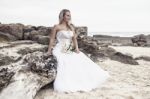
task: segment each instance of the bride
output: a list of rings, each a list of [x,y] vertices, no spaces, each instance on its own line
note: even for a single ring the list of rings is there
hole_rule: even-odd
[[[100,66],[95,63],[88,57],[82,52],[80,51],[78,47],[78,43],[76,38],[77,36],[73,25],[71,22],[71,13],[68,9],[64,9],[60,12],[59,17],[59,24],[54,25],[51,32],[50,40],[47,53],[49,55],[54,55],[57,59],[58,64],[57,67],[57,74],[53,84],[54,86],[54,91],[61,92],[67,92],[86,91],[90,91],[98,87],[103,83],[107,80],[106,79],[110,77],[110,73],[109,75],[108,71],[104,71]],[[56,47],[53,47],[53,43],[55,39],[56,37],[57,42],[55,46]]]

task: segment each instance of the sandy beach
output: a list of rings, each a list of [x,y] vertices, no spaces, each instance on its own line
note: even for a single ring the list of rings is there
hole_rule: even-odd
[[[126,64],[112,60],[108,59],[101,62],[98,62],[99,66],[110,73],[111,77],[103,84],[98,88],[97,89],[90,92],[82,92],[68,93],[70,94],[64,93],[58,93],[53,91],[53,87],[52,86],[48,88],[44,89],[39,92],[38,93],[35,99],[150,99],[150,61],[140,60],[138,60],[139,65],[132,65]],[[118,51],[124,53],[126,53],[133,56],[135,58],[141,56],[146,56],[150,57],[150,48],[144,47],[140,47],[122,46],[110,46],[112,47]]]

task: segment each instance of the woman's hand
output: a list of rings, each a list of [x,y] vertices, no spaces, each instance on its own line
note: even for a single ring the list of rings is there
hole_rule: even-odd
[[[52,55],[52,53],[53,52],[49,51],[45,54],[48,55]]]
[[[80,53],[80,50],[78,49],[75,50],[76,53]]]

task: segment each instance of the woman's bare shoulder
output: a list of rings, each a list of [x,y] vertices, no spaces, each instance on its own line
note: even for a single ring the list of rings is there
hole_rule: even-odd
[[[60,24],[56,24],[53,26],[53,30],[54,29],[57,31],[62,30],[62,26]]]
[[[58,24],[54,24],[53,29],[59,29],[60,25]]]

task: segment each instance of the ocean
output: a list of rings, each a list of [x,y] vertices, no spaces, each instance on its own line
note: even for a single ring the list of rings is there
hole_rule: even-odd
[[[115,36],[126,37],[130,37],[141,34],[148,35],[150,35],[150,32],[88,32],[88,36],[99,35],[104,35]]]

